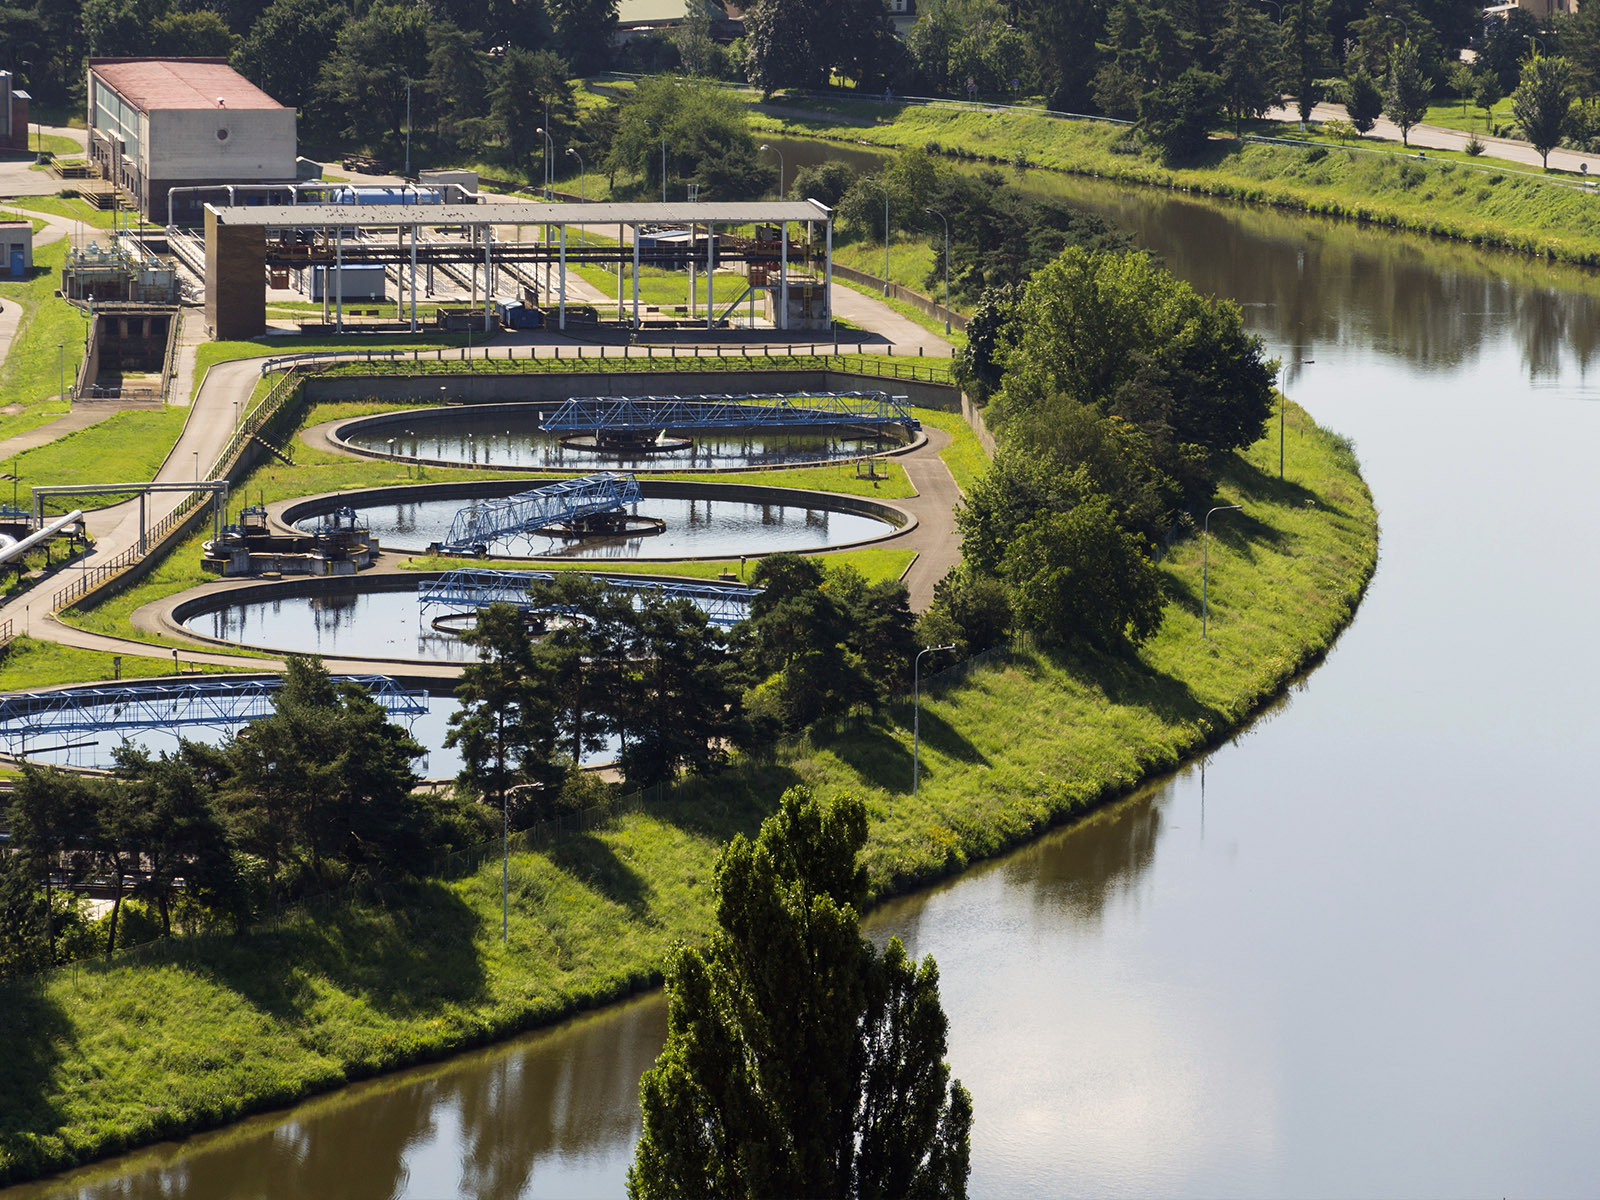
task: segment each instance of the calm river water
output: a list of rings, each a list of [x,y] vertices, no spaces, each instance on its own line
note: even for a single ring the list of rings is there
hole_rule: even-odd
[[[1354,438],[1383,515],[1383,562],[1358,618],[1322,667],[1230,746],[1094,819],[872,917],[875,936],[896,932],[939,961],[955,1071],[975,1093],[972,1193],[980,1197],[1087,1195],[1257,1196],[1593,1195],[1600,1177],[1600,970],[1593,927],[1600,904],[1600,828],[1589,761],[1598,655],[1589,628],[1599,583],[1593,513],[1600,388],[1585,376],[1600,335],[1600,283],[1595,276],[1315,222],[1058,179],[1042,184],[1108,210],[1197,287],[1235,297],[1287,370],[1288,391],[1321,422]],[[72,1193],[93,1197],[618,1195],[636,1127],[635,1082],[661,1036],[660,1002],[649,1000],[492,1051],[364,1087],[80,1177]]]

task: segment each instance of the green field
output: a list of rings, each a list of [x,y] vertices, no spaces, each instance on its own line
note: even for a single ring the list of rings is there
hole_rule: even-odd
[[[674,938],[701,939],[710,925],[711,872],[719,846],[735,831],[752,831],[786,786],[799,781],[861,794],[873,821],[866,861],[877,897],[930,881],[1081,813],[1228,734],[1327,648],[1348,619],[1376,561],[1376,516],[1349,449],[1290,407],[1288,484],[1276,480],[1276,436],[1265,439],[1228,471],[1219,498],[1246,508],[1217,527],[1210,551],[1211,639],[1198,637],[1199,544],[1181,543],[1162,565],[1170,597],[1163,630],[1135,656],[1023,653],[957,683],[933,684],[924,692],[922,790],[911,799],[907,709],[841,722],[838,729],[703,782],[513,858],[510,945],[499,942],[499,864],[392,891],[382,908],[353,904],[321,908],[249,936],[205,938],[170,956],[87,963],[4,993],[9,1052],[0,1066],[0,1179],[24,1177],[282,1104],[358,1077],[447,1054],[619,997],[657,981],[663,952]]]
[[[189,410],[169,407],[159,411],[136,410],[117,413],[100,422],[19,455],[15,473],[21,476],[25,495],[30,495],[33,483],[52,486],[151,481],[182,432]],[[112,502],[105,498],[89,498],[93,507]]]

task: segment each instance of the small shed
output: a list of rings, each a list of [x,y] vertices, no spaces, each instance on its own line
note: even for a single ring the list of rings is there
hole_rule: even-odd
[[[0,277],[11,278],[25,278],[31,273],[33,266],[33,231],[31,221],[0,220]]]

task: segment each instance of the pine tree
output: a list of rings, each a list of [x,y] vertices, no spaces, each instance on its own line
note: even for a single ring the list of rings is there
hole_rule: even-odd
[[[644,1129],[628,1179],[631,1197],[957,1197],[966,1195],[971,1099],[944,1064],[947,1022],[938,1001],[937,970],[931,957],[915,965],[895,938],[882,956],[858,934],[858,911],[865,894],[865,872],[856,859],[867,831],[864,805],[851,797],[822,802],[804,788],[793,788],[753,842],[737,836],[722,854],[716,877],[718,927],[704,949],[675,946],[668,969],[669,1033],[662,1055],[640,1083]]]

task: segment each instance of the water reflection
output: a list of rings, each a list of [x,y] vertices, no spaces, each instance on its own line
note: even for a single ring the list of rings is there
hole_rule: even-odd
[[[635,506],[639,515],[665,520],[665,531],[647,536],[590,538],[569,541],[532,534],[509,536],[490,543],[490,553],[497,555],[611,559],[701,557],[722,557],[816,550],[884,536],[893,530],[884,520],[856,513],[791,504],[649,497]],[[440,499],[356,508],[386,548],[421,551],[447,537],[456,514],[469,502],[459,499]],[[320,518],[310,518],[299,523],[302,528],[312,529]]]
[[[898,441],[842,429],[783,431],[734,430],[697,432],[690,447],[665,453],[625,455],[565,445],[559,437],[537,429],[538,413],[531,405],[525,413],[482,413],[458,409],[419,412],[403,425],[388,422],[369,432],[355,431],[345,439],[352,445],[375,452],[485,467],[576,470],[658,470],[685,471],[780,466],[855,457],[898,445]]]
[[[481,1052],[349,1088],[284,1113],[252,1118],[231,1129],[153,1148],[122,1163],[115,1174],[92,1168],[57,1181],[8,1190],[7,1200],[74,1197],[78,1200],[159,1200],[179,1196],[224,1200],[265,1200],[317,1196],[350,1198],[470,1196],[498,1200],[527,1196],[614,1196],[639,1128],[636,1084],[665,1037],[665,1008],[657,995]]]

